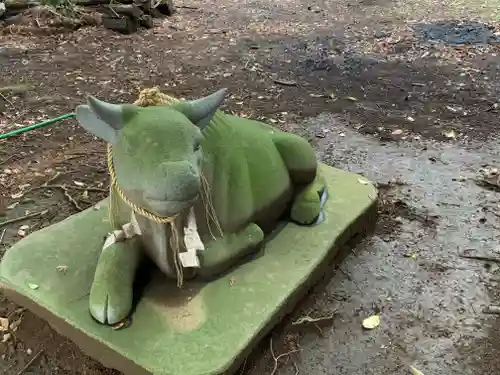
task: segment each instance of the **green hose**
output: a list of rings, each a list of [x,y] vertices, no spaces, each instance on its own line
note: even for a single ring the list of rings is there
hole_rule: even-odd
[[[68,113],[55,118],[46,120],[27,127],[21,128],[4,134],[0,134],[0,140],[5,139],[9,137],[33,130],[34,129],[49,125],[65,119],[74,117],[76,115],[73,113]]]

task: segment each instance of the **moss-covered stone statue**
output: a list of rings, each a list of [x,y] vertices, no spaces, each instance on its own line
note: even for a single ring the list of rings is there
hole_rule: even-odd
[[[142,94],[137,103],[121,105],[107,103],[90,96],[86,105],[80,105],[76,111],[76,119],[82,127],[108,143],[108,164],[111,176],[110,219],[114,230],[106,240],[99,260],[90,294],[90,310],[93,317],[101,323],[114,324],[125,318],[131,311],[134,278],[144,252],[161,271],[181,285],[183,280],[195,277],[209,279],[227,270],[262,245],[267,234],[274,229],[281,218],[287,217],[300,224],[310,225],[316,222],[320,214],[325,188],[317,175],[317,162],[314,150],[306,140],[296,135],[278,130],[263,123],[230,115],[218,109],[224,99],[226,91],[222,90],[198,100],[176,100],[154,90]]]

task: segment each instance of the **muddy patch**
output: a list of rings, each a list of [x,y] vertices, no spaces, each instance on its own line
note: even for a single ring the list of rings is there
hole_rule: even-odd
[[[414,28],[420,38],[426,41],[440,41],[450,45],[470,44],[468,45],[475,44],[500,43],[500,36],[495,31],[495,27],[494,26],[478,22],[470,21],[441,21],[443,22],[429,23],[431,24],[422,23],[416,24]]]

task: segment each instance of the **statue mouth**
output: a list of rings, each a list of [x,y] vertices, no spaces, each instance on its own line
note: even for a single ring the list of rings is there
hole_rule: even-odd
[[[152,211],[156,212],[159,214],[174,214],[194,204],[200,195],[198,194],[193,197],[188,197],[187,199],[177,200],[162,200],[146,198],[146,202]]]

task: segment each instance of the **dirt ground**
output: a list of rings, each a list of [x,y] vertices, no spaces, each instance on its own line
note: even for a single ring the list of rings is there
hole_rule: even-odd
[[[0,133],[73,111],[88,93],[112,102],[131,102],[140,88],[154,86],[180,97],[198,97],[225,86],[231,93],[226,109],[238,115],[261,119],[308,137],[324,162],[366,175],[381,184],[380,220],[375,235],[361,243],[326,283],[317,287],[287,320],[272,333],[275,354],[298,348],[300,353],[282,357],[278,371],[273,373],[274,362],[269,351],[269,337],[248,359],[241,374],[407,374],[409,363],[428,374],[490,374],[500,371],[499,320],[482,312],[483,306],[500,302],[495,293],[499,278],[498,261],[479,261],[459,257],[467,249],[489,255],[498,253],[498,194],[474,183],[480,168],[498,163],[498,104],[499,80],[498,3],[492,0],[479,2],[413,0],[403,2],[383,0],[324,1],[213,1],[209,3],[191,0],[172,17],[158,22],[155,28],[126,37],[100,28],[85,28],[66,34],[26,34],[16,28],[3,28],[0,49],[0,87],[23,85],[0,95]],[[24,235],[88,207],[106,195],[107,179],[103,144],[78,128],[73,120],[68,120],[0,142],[0,222],[30,213],[45,212],[35,218],[0,228],[2,246],[6,248]],[[76,346],[51,330],[42,320],[4,299],[0,300],[0,315],[19,325],[13,337],[1,346],[0,370],[5,374],[117,374],[86,357]],[[332,325],[292,331],[289,322],[305,314],[316,316],[335,313]],[[366,333],[360,329],[360,318],[381,311],[383,319],[380,329]]]

